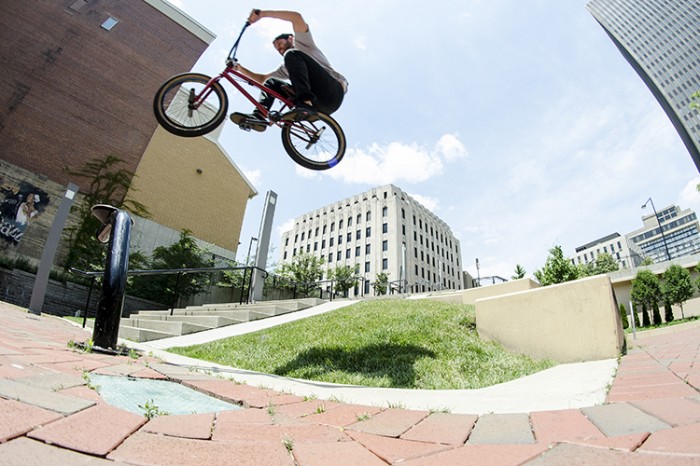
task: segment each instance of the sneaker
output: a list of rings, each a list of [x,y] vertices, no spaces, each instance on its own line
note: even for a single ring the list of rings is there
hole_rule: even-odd
[[[281,119],[284,121],[297,121],[308,120],[318,113],[312,108],[305,105],[298,105],[290,111],[282,115]]]
[[[268,127],[268,123],[264,116],[257,111],[250,114],[246,114],[238,112],[232,113],[230,116],[231,121],[242,129],[246,131],[254,130],[262,133]]]

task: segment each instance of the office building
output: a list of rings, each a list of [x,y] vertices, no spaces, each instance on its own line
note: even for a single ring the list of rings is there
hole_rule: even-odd
[[[378,274],[387,273],[391,292],[421,292],[448,289],[462,289],[463,285],[460,243],[454,236],[447,224],[402,190],[392,185],[386,185],[347,198],[307,213],[295,219],[293,229],[282,234],[281,262],[290,263],[295,256],[306,253],[323,259],[326,279],[329,271],[339,266],[352,266],[361,280],[357,287],[349,292],[351,296],[372,294],[371,283],[375,282]]]
[[[631,249],[626,238],[618,233],[614,233],[595,240],[576,248],[576,252],[570,259],[574,265],[580,265],[593,264],[601,254],[608,254],[615,260],[621,269],[632,268],[640,264],[643,259],[641,253],[633,247]]]
[[[700,171],[700,113],[691,106],[692,95],[700,89],[700,35],[698,31],[700,24],[700,2],[696,0],[593,0],[586,7],[604,29],[625,58],[639,75],[667,114],[688,150],[696,166]]]
[[[643,255],[652,259],[654,263],[675,259],[700,252],[700,236],[699,232],[700,226],[695,212],[688,209],[682,210],[677,206],[670,206],[658,211],[658,216],[653,213],[642,218],[644,226],[626,235],[627,241],[630,246],[641,250]]]

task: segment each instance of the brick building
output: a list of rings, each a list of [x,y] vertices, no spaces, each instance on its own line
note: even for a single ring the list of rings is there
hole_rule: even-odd
[[[0,157],[5,161],[64,185],[70,180],[63,168],[79,169],[85,160],[113,155],[124,159],[129,170],[134,172],[157,125],[151,110],[152,97],[162,82],[174,73],[190,70],[214,36],[162,0],[33,0],[24,2],[0,1]]]

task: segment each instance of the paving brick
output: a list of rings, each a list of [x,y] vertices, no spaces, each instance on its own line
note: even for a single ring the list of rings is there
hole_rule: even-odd
[[[65,395],[49,390],[34,387],[11,380],[4,379],[0,379],[0,397],[19,401],[64,414],[72,414],[94,405],[94,402],[80,398]]]
[[[327,466],[331,465],[336,466],[386,466],[386,463],[356,442],[341,442],[339,443],[322,443],[314,444],[294,445],[292,453],[296,461],[299,466]]]
[[[273,441],[219,442],[204,440],[185,439],[138,432],[128,438],[117,448],[106,457],[110,459],[137,464],[176,465],[180,466],[205,465],[267,466],[295,466],[291,456],[282,443],[277,438]]]
[[[476,415],[459,414],[433,413],[399,437],[408,440],[437,443],[452,445],[460,445],[465,443],[471,432],[474,425],[478,418]]]
[[[658,430],[670,428],[669,425],[654,417],[626,403],[616,403],[580,409],[591,421],[600,430],[607,436],[611,437],[646,432],[654,432]]]
[[[0,443],[22,435],[37,427],[57,420],[63,417],[61,414],[16,401],[10,400],[0,400]]]
[[[146,432],[177,437],[206,440],[210,439],[216,415],[215,413],[201,413],[203,414],[181,415],[175,415],[159,416],[152,419],[140,429],[141,431]]]
[[[275,418],[298,419],[305,418],[314,414],[321,414],[340,406],[340,404],[336,402],[316,399],[314,400],[309,400],[297,403],[293,403],[275,407]]]
[[[535,442],[528,416],[527,414],[488,414],[480,416],[467,442],[468,445],[499,444],[531,444]]]
[[[673,398],[669,399],[644,400],[631,402],[632,405],[640,409],[672,426],[687,425],[696,423],[700,423],[700,404],[690,399],[680,398]]]
[[[297,444],[311,442],[334,442],[349,441],[348,436],[338,428],[329,426],[315,425],[306,423],[294,424],[276,424],[272,425],[258,424],[224,424],[217,420],[212,436],[213,441],[257,441],[261,439],[280,442],[290,440]]]
[[[428,455],[449,449],[453,447],[436,443],[421,442],[397,439],[385,436],[348,431],[348,436],[355,440],[383,460],[390,464],[404,461],[411,458],[420,457]]]
[[[241,403],[247,407],[265,408],[271,405],[276,406],[286,404],[302,402],[304,398],[299,396],[282,394],[271,390],[253,387],[226,380],[212,379],[207,380],[182,381],[183,385],[198,390],[216,397],[234,401],[236,403]]]
[[[304,422],[308,422],[341,427],[345,427],[356,423],[361,419],[365,418],[369,419],[382,411],[380,407],[376,407],[361,405],[342,404],[322,413],[310,415],[303,419]]]
[[[148,368],[143,368],[135,372],[129,373],[130,377],[141,378],[151,379],[158,380],[166,380],[167,377],[160,373],[152,369]]]
[[[424,457],[413,459],[400,463],[403,466],[463,466],[468,465],[491,466],[511,466],[521,464],[545,451],[547,447],[541,443],[532,445],[467,445]]]
[[[398,437],[425,418],[430,414],[428,411],[418,411],[392,408],[381,412],[373,416],[366,420],[359,421],[347,427],[346,429],[391,437]]]
[[[592,447],[570,444],[560,444],[536,458],[525,463],[528,466],[539,466],[580,465],[591,465],[595,464],[623,466],[642,465],[648,466],[689,465],[698,465],[697,459],[676,456],[642,455],[635,453],[630,453],[604,448]]]
[[[639,451],[686,453],[698,455],[697,459],[700,464],[700,423],[684,426],[668,430],[655,432],[642,444]]]
[[[14,381],[35,387],[53,391],[58,391],[66,388],[70,388],[83,385],[87,382],[81,377],[77,377],[69,374],[53,372],[55,373],[43,373],[16,379]]]
[[[21,437],[9,442],[0,444],[0,464],[3,466],[35,466],[58,465],[83,466],[118,466],[123,463],[115,462],[87,455],[53,446],[23,437]]]
[[[583,445],[602,447],[631,452],[637,450],[642,443],[647,439],[650,434],[646,432],[623,436],[588,439],[584,439],[572,441],[566,443],[575,443]]]
[[[536,441],[543,443],[548,443],[558,441],[573,441],[603,438],[604,434],[598,430],[578,409],[569,409],[571,410],[550,411],[534,412],[530,413],[530,419]]]
[[[105,404],[99,404],[94,407],[63,419],[28,433],[29,437],[85,453],[103,456],[107,454],[146,422],[146,418]]]

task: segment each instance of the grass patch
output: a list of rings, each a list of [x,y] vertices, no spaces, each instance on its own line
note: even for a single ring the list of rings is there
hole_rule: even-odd
[[[536,361],[526,356],[509,353],[497,343],[480,341],[475,330],[475,315],[473,307],[425,300],[378,300],[362,302],[321,315],[250,334],[184,348],[171,348],[170,352],[240,368],[289,377],[328,382],[368,386],[421,389],[476,389],[508,381],[554,366],[552,361]]]
[[[640,326],[636,327],[636,332],[642,332],[648,330],[652,330],[692,322],[700,319],[700,316],[690,316],[686,318],[674,320],[670,322],[665,322],[659,325],[652,325],[645,327]],[[628,328],[624,329],[625,333],[630,334],[633,332],[631,325]]]

